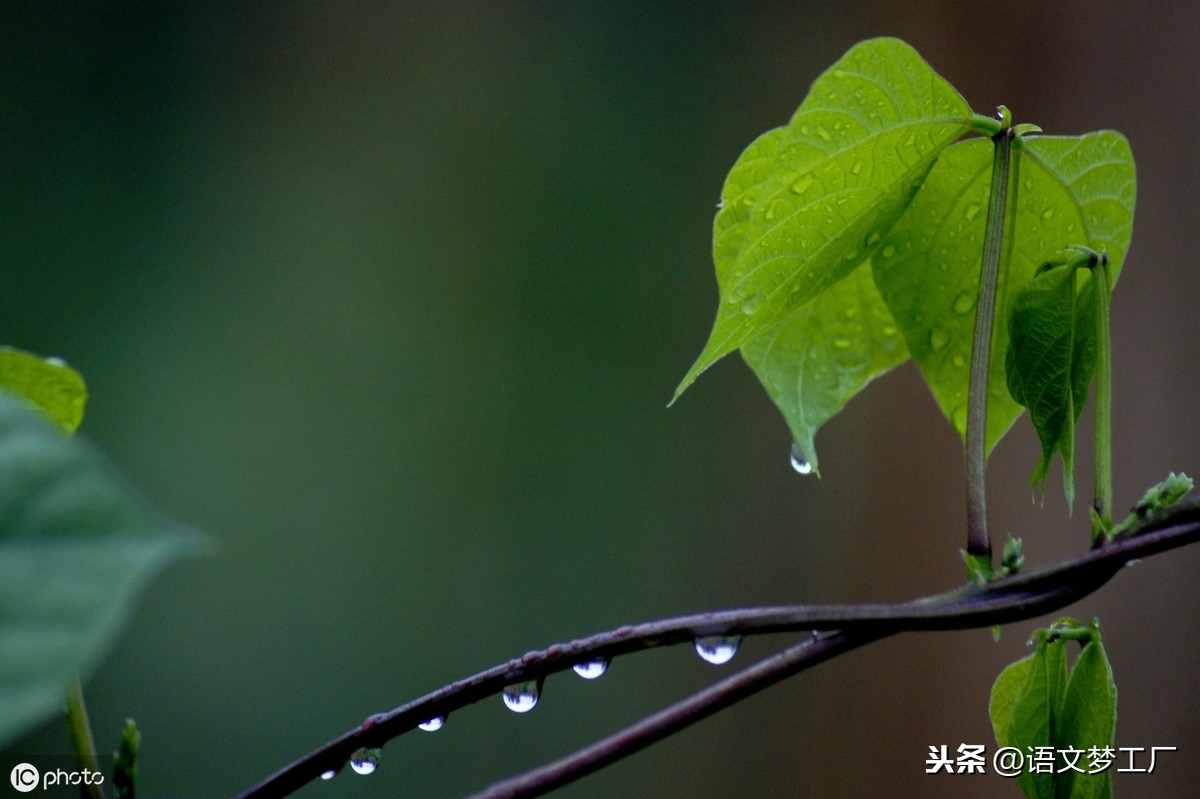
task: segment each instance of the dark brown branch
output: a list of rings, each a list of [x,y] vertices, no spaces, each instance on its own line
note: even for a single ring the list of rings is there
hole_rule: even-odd
[[[1200,541],[1200,506],[1176,509],[1135,529],[1111,543],[1054,566],[905,603],[887,604],[767,607],[706,613],[624,627],[530,653],[449,685],[390,711],[375,716],[238,795],[242,799],[286,796],[329,770],[339,770],[358,747],[379,747],[425,721],[497,694],[508,684],[538,680],[582,662],[614,657],[651,648],[693,641],[696,637],[835,630],[839,632],[790,647],[577,753],[492,788],[481,796],[530,796],[557,787],[638,750],[784,678],[855,647],[899,632],[977,628],[1020,621],[1059,610],[1097,590],[1130,561]]]

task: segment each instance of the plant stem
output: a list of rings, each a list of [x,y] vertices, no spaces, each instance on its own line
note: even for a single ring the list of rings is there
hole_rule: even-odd
[[[1099,589],[1130,561],[1200,541],[1200,506],[1180,506],[1135,526],[1085,553],[1057,565],[963,587],[946,593],[898,604],[763,607],[703,613],[628,626],[529,653],[450,684],[388,712],[378,714],[237,795],[243,799],[263,799],[287,796],[330,770],[339,770],[357,747],[379,747],[435,716],[441,716],[499,693],[507,684],[539,679],[571,668],[573,664],[693,641],[696,637],[726,634],[806,633],[815,630],[838,630],[842,633],[797,645],[802,651],[785,650],[784,672],[769,667],[735,687],[723,680],[725,688],[670,715],[670,734],[752,693],[759,680],[768,685],[839,653],[815,645],[828,640],[831,648],[849,649],[899,632],[983,628],[1024,620],[1055,612]],[[622,743],[602,756],[607,764],[662,737],[641,738],[651,730],[633,725],[642,731],[629,737],[629,750]],[[566,771],[580,777],[589,770],[587,756],[575,762],[582,770],[558,769],[551,775],[556,785],[566,784]],[[537,784],[528,784],[514,795],[531,795]]]
[[[1099,544],[1112,527],[1112,435],[1111,431],[1112,395],[1112,373],[1110,319],[1110,287],[1107,270],[1107,254],[1101,254],[1092,270],[1091,275],[1096,293],[1096,340],[1097,352],[1094,424],[1095,436],[1094,449],[1095,483],[1093,544]]]
[[[968,556],[991,572],[992,552],[987,523],[986,494],[987,426],[987,404],[992,335],[1000,270],[1004,245],[1004,231],[1007,221],[1010,164],[1013,138],[1010,113],[1002,106],[997,110],[1002,123],[1001,130],[992,137],[994,153],[973,340],[968,395],[968,414],[965,440],[966,460],[968,535],[966,551]]]
[[[94,772],[100,771],[93,735],[87,711],[80,679],[76,676],[66,690],[65,710],[75,756],[80,768]],[[104,799],[105,795],[101,783],[86,783],[80,786],[81,795],[86,799]]]

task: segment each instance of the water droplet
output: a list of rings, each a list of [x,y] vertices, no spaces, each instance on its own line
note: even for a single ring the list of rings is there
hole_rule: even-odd
[[[808,460],[802,448],[798,442],[793,442],[790,449],[790,460],[791,466],[796,473],[802,475],[812,474],[813,466]]]
[[[957,407],[953,413],[953,420],[957,429],[965,431],[968,418],[968,411],[966,403]]]
[[[598,678],[605,674],[609,664],[606,659],[599,659],[576,664],[572,668],[582,679],[593,680]]]
[[[527,713],[537,705],[539,698],[539,688],[537,682],[530,681],[507,686],[503,689],[502,696],[505,705],[515,713]]]
[[[966,314],[975,306],[975,296],[968,292],[964,292],[955,299],[953,306],[953,310],[958,314]]]
[[[757,292],[743,300],[741,307],[742,313],[748,316],[752,315],[757,311],[762,301],[763,295]]]
[[[851,174],[857,175],[860,174],[863,164],[862,160],[857,160],[853,165],[850,170]]]
[[[793,182],[790,188],[792,192],[799,195],[803,195],[805,193],[814,185],[815,181],[811,176],[806,175]]]
[[[897,332],[897,327],[890,325],[885,325],[881,330],[882,334],[886,336],[894,336]]]
[[[710,636],[695,639],[695,648],[698,655],[707,662],[714,665],[721,665],[730,661],[736,654],[741,641],[741,636]]]
[[[865,246],[869,249],[878,245],[882,238],[882,234],[877,230],[872,232],[864,239]]]
[[[961,354],[956,354],[952,356],[952,362],[954,366],[961,368],[966,365],[966,358]]]
[[[1045,220],[1050,220],[1054,215],[1055,209],[1052,207],[1047,207],[1042,214],[1042,218]]]
[[[965,215],[967,220],[973,220],[978,216],[982,209],[982,205],[975,203],[969,203],[965,209]]]
[[[364,775],[368,775],[374,773],[378,767],[380,758],[380,751],[376,749],[360,748],[354,752],[349,761],[351,767],[357,774]]]
[[[321,774],[321,780],[327,781],[332,779],[337,776],[337,770],[333,769],[329,769]]]
[[[851,344],[851,340],[844,338],[838,338],[833,340],[833,344],[835,348],[842,349],[846,349],[850,348]]]
[[[933,351],[940,351],[946,346],[949,340],[948,334],[939,329],[935,329],[931,332],[929,342],[930,346]]]
[[[821,126],[817,126],[817,132],[818,136],[825,142],[831,142],[832,137],[828,130]]]
[[[435,732],[439,730],[444,726],[446,719],[444,716],[436,716],[422,723],[418,724],[418,728],[427,732]]]
[[[880,253],[884,258],[890,258],[895,255],[896,251],[896,246],[889,244],[883,247]]]

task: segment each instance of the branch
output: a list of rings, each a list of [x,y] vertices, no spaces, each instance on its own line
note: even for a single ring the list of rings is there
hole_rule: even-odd
[[[1096,591],[1131,561],[1200,541],[1200,504],[1170,510],[1114,539],[1111,543],[1050,567],[897,604],[779,606],[704,613],[624,627],[527,654],[451,684],[386,713],[378,714],[238,795],[238,799],[263,799],[286,796],[330,770],[339,770],[359,747],[379,747],[423,723],[498,693],[510,684],[539,680],[583,662],[613,658],[641,650],[694,641],[697,637],[838,631],[806,640],[763,660],[576,753],[487,789],[480,797],[531,796],[556,788],[632,753],[793,674],[862,645],[900,632],[979,628],[1025,620],[1056,611]]]

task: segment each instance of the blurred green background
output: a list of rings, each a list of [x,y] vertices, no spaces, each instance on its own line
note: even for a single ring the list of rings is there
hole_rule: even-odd
[[[706,338],[717,300],[709,250],[713,211],[726,170],[755,135],[786,121],[816,75],[859,39],[888,33],[906,38],[982,112],[1002,103],[1054,134],[1115,127],[1131,138],[1141,177],[1134,244],[1114,304],[1116,490],[1123,506],[1172,469],[1200,472],[1200,425],[1194,412],[1200,339],[1195,255],[1200,12],[1187,4],[1023,3],[398,4],[46,2],[0,6],[0,340],[72,362],[89,380],[92,398],[83,429],[166,511],[213,533],[221,554],[174,568],[152,585],[112,654],[86,684],[101,750],[111,750],[126,714],[144,730],[144,796],[226,797],[375,713],[535,647],[666,614],[758,603],[897,600],[950,587],[962,579],[962,449],[910,365],[880,381],[821,432],[822,480],[792,474],[783,422],[736,356],[715,367],[669,412],[665,402]],[[560,796],[1018,796],[1015,784],[999,778],[923,774],[929,744],[993,743],[985,705],[994,675],[1023,651],[1032,622],[1007,628],[998,645],[987,631],[899,637],[828,663],[565,790]],[[720,675],[681,647],[620,660],[594,685],[561,674],[527,717],[505,712],[498,698],[456,713],[437,735],[414,733],[390,744],[378,774],[309,786],[302,797],[456,796],[571,750]],[[1200,547],[1144,562],[1071,611],[1100,618],[1120,688],[1119,746],[1177,746],[1153,775],[1117,775],[1118,795],[1187,796],[1200,778],[1200,640],[1195,633]],[[1063,557],[1086,546],[1090,460],[1079,463],[1081,504],[1067,520],[1056,467],[1044,509],[1028,502],[1037,443],[1023,422],[991,459],[992,527],[1023,535],[1033,564]],[[0,755],[0,766],[68,750],[63,725],[52,721]],[[785,642],[748,642],[738,664]]]

